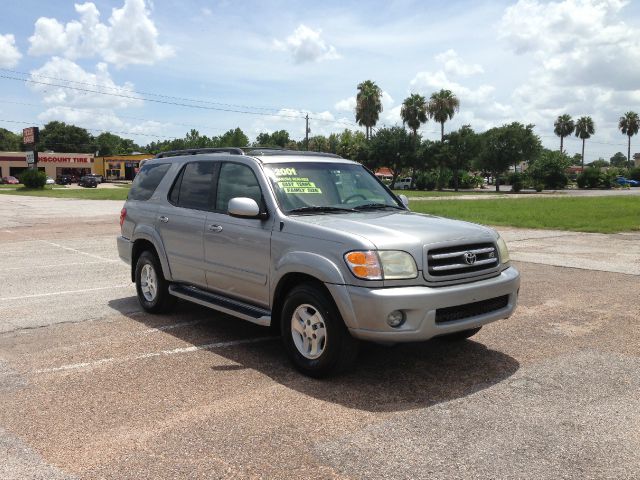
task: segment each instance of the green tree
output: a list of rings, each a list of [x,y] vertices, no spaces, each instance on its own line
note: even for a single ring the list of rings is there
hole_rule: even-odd
[[[594,161],[587,164],[587,166],[600,169],[601,168],[609,167],[611,165],[606,160],[602,158],[598,158],[598,159]]]
[[[414,138],[402,127],[395,126],[390,128],[385,128],[379,129],[370,141],[370,150],[371,164],[370,168],[384,166],[388,167],[391,171],[393,176],[392,183],[395,183],[398,177],[403,169],[411,166],[415,161],[416,152]]]
[[[367,140],[371,138],[371,130],[376,124],[383,109],[381,101],[382,91],[372,80],[366,80],[357,86],[358,92],[356,98],[356,120],[358,124],[365,127]]]
[[[632,111],[629,111],[622,116],[619,120],[619,128],[623,134],[627,135],[628,139],[628,154],[627,158],[628,162],[628,166],[631,167],[632,163],[630,147],[631,137],[636,134],[637,134],[640,128],[640,119],[637,113]]]
[[[231,129],[226,132],[220,137],[219,146],[222,147],[246,147],[249,143],[249,139],[239,127],[235,129]]]
[[[98,155],[103,156],[108,156],[113,155],[120,154],[121,137],[118,136],[109,132],[104,132],[97,136],[95,139],[97,146],[98,151]]]
[[[533,181],[534,185],[540,184],[544,184],[545,188],[552,189],[561,189],[565,187],[569,181],[565,171],[571,164],[571,160],[567,155],[562,152],[547,150],[545,149],[532,163],[528,169],[527,174]]]
[[[626,167],[628,163],[627,161],[627,157],[621,152],[617,152],[617,153],[613,155],[610,159],[610,164],[615,167],[622,168]]]
[[[280,147],[284,148],[288,145],[291,140],[289,134],[286,130],[280,130],[274,132],[270,134],[264,132],[259,134],[256,139],[255,146],[274,147]]]
[[[0,130],[0,151],[20,151],[22,143],[22,137],[21,136],[1,127]]]
[[[533,133],[533,125],[524,125],[517,122],[490,129],[482,135],[482,144],[480,153],[476,161],[476,166],[482,171],[491,173],[496,180],[496,191],[499,191],[499,176],[507,170],[509,166],[524,162],[532,163],[541,151],[541,143],[539,137]]]
[[[444,141],[444,123],[448,120],[452,119],[457,111],[459,110],[460,103],[458,98],[449,90],[442,89],[438,92],[433,92],[427,106],[427,110],[430,117],[441,125],[441,141]]]
[[[457,131],[449,133],[445,136],[443,144],[444,148],[442,153],[448,167],[452,169],[453,173],[454,187],[456,192],[459,188],[459,174],[460,170],[467,170],[472,160],[476,158],[480,152],[481,146],[480,138],[469,125],[464,125]]]
[[[40,132],[40,137],[39,148],[43,150],[48,150],[64,152],[92,153],[96,151],[96,143],[94,138],[86,129],[71,125],[58,121],[51,121],[44,126]]]
[[[578,137],[582,140],[582,166],[584,169],[584,157],[585,141],[591,137],[595,132],[595,126],[593,121],[590,116],[582,116],[576,121],[575,126],[575,136]]]
[[[325,152],[329,152],[329,143],[327,137],[321,135],[317,135],[309,138],[309,151]]]
[[[404,124],[406,124],[412,131],[415,139],[417,137],[417,131],[423,123],[426,123],[428,119],[427,104],[425,99],[422,95],[416,94],[412,94],[404,100],[400,110],[400,114]]]
[[[563,152],[563,139],[573,133],[575,129],[575,125],[574,122],[569,114],[564,114],[559,116],[554,123],[554,133],[560,137],[560,151]]]

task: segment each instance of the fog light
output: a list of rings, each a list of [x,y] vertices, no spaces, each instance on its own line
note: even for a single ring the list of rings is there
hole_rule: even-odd
[[[396,328],[400,327],[406,321],[406,316],[404,312],[399,310],[395,310],[390,313],[387,318],[387,322],[390,327]]]

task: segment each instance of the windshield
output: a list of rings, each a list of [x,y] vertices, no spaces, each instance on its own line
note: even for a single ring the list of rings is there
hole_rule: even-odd
[[[281,209],[287,213],[319,212],[326,213],[337,213],[345,211],[354,211],[389,208],[404,209],[372,174],[360,165],[353,164],[318,162],[288,162],[276,164],[264,164],[265,170],[273,185]]]

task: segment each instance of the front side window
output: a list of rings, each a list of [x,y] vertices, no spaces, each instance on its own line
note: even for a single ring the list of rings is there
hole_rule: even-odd
[[[144,201],[149,200],[164,177],[170,167],[170,163],[154,163],[148,162],[141,170],[134,180],[130,191],[128,195],[128,200],[133,200]],[[119,174],[119,171],[112,171],[113,175]]]
[[[183,168],[172,189],[169,196],[169,201],[175,205],[180,207],[199,210],[211,210],[211,197],[215,164],[214,162],[191,162],[186,164]]]
[[[277,199],[282,210],[287,213],[318,212],[334,212],[385,208],[404,209],[370,172],[358,164],[319,162],[289,162],[278,164],[266,164],[265,169],[274,187]]]
[[[253,199],[263,209],[262,195],[261,190],[256,177],[251,168],[246,165],[234,163],[223,163],[221,168],[217,188],[216,211],[227,212],[229,200],[236,197],[247,197]]]

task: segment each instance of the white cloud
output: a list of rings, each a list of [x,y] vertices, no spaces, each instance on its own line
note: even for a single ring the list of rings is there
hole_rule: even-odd
[[[121,66],[129,64],[145,64],[149,65],[173,55],[174,51],[172,47],[158,44],[158,31],[150,17],[144,0],[125,0],[122,8],[114,8],[109,19],[109,25],[100,22],[100,13],[94,3],[75,4],[75,9],[81,19],[71,21],[64,25],[54,18],[40,17],[35,24],[35,32],[29,39],[31,45],[28,52],[32,55],[62,55],[71,60],[101,56],[105,61]]]
[[[353,113],[355,110],[357,102],[355,96],[353,96],[339,101],[334,105],[334,109],[337,111],[349,112]]]
[[[15,67],[22,56],[15,44],[15,40],[14,35],[10,34],[6,34],[4,35],[0,34],[0,67],[6,68],[10,68]]]
[[[40,68],[31,72],[31,79],[39,83],[30,84],[30,88],[41,95],[43,103],[48,106],[51,113],[55,107],[107,108],[116,109],[142,105],[142,101],[133,91],[133,85],[128,82],[122,85],[117,85],[112,79],[108,71],[108,66],[104,63],[99,63],[94,73],[88,72],[71,60],[54,57]],[[77,89],[65,88],[58,85],[69,86]],[[106,93],[110,95],[97,94],[98,91]]]
[[[313,62],[336,59],[340,57],[333,45],[328,45],[321,36],[322,30],[315,30],[301,23],[291,35],[287,37],[284,41],[274,40],[273,44],[276,49],[289,52],[293,56],[294,63],[299,64],[309,62]]]
[[[433,92],[442,89],[446,89],[450,90],[460,99],[461,105],[466,103],[474,105],[479,105],[487,102],[491,100],[495,89],[493,86],[485,84],[481,85],[476,88],[470,88],[449,79],[447,75],[444,71],[440,70],[435,72],[418,72],[414,78],[410,82],[411,89],[416,91],[424,95],[428,98]]]
[[[505,10],[500,25],[500,36],[515,53],[529,57],[534,64],[525,82],[514,90],[511,98],[513,106],[523,120],[534,123],[550,137],[555,116],[569,112],[572,116],[591,115],[596,123],[596,133],[600,141],[621,141],[617,136],[617,118],[639,102],[640,96],[640,30],[624,22],[624,8],[629,2],[618,0],[567,0],[543,3],[537,0],[521,0]]]
[[[435,60],[443,64],[443,68],[446,73],[459,76],[469,76],[485,72],[482,66],[478,64],[465,64],[454,49],[450,49],[435,56]]]

